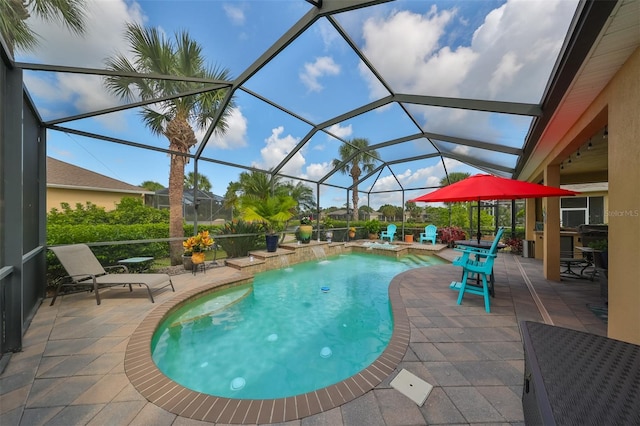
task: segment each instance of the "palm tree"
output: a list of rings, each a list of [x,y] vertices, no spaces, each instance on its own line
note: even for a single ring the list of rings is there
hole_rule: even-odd
[[[205,176],[201,174],[198,174],[197,185],[197,189],[205,191],[210,191],[212,187],[210,180]],[[194,188],[195,184],[195,176],[194,172],[189,172],[184,178],[184,188],[187,189]]]
[[[461,172],[452,172],[440,180],[440,186],[443,187],[457,182],[466,179],[471,175],[469,173]],[[455,223],[452,207],[452,202],[443,202],[449,209],[449,226]],[[469,203],[465,203],[464,206],[466,211],[468,211]]]
[[[164,189],[164,186],[158,182],[152,181],[147,180],[147,181],[142,182],[139,186],[148,190],[151,191],[155,192],[159,190]]]
[[[85,30],[84,22],[86,17],[86,0],[0,0],[0,33],[4,39],[11,54],[13,54],[15,48],[26,50],[32,50],[38,43],[38,35],[27,25],[26,20],[33,15],[47,21],[59,21],[71,31],[79,35],[83,34]]]
[[[257,171],[251,171],[249,172],[242,172],[240,175],[239,185],[243,195],[249,195],[264,199],[268,196],[276,193],[281,185],[281,179],[279,176]]]
[[[283,192],[291,196],[298,203],[297,214],[300,215],[304,212],[316,211],[316,202],[313,190],[309,186],[297,181],[295,185],[290,182],[281,186]]]
[[[353,193],[352,197],[353,205],[353,220],[358,221],[358,181],[363,171],[368,173],[374,170],[375,166],[375,160],[379,160],[379,154],[374,150],[366,151],[369,146],[369,140],[362,138],[355,138],[341,145],[339,149],[340,159],[334,159],[332,162],[334,168],[339,168],[340,172],[351,176],[353,183]]]
[[[156,109],[146,106],[142,108],[141,115],[146,126],[156,135],[164,135],[169,141],[169,149],[177,154],[171,154],[169,180],[170,234],[171,238],[184,238],[182,205],[183,199],[184,169],[189,159],[187,155],[191,149],[197,142],[193,127],[203,130],[209,126],[220,109],[226,107],[216,124],[215,133],[222,134],[227,130],[227,119],[232,103],[224,104],[225,90],[217,90],[189,96],[183,96],[156,103]],[[229,80],[229,70],[206,67],[202,53],[202,47],[185,32],[176,33],[173,40],[165,38],[162,32],[155,28],[144,28],[137,24],[128,24],[126,34],[134,58],[132,63],[122,53],[106,60],[107,70],[123,73],[154,73],[166,75],[204,78],[212,80]],[[142,79],[120,76],[107,76],[104,81],[108,89],[121,98],[131,101],[137,97],[147,100],[173,96],[202,87],[202,83],[164,80]],[[171,241],[171,263],[175,265],[181,263],[182,244],[180,240]]]
[[[234,212],[239,212],[239,204],[240,200],[239,196],[242,192],[241,187],[239,182],[229,182],[225,195],[223,203],[224,207],[231,210],[231,220],[233,220],[235,215]]]
[[[296,201],[291,197],[287,195],[268,195],[265,197],[257,197],[250,195],[244,195],[241,197],[242,211],[242,216],[244,220],[262,222],[266,228],[267,234],[271,235],[283,230],[285,223],[292,217],[297,205]]]
[[[448,174],[448,178],[446,177],[442,178],[440,181],[440,186],[443,187],[452,184],[470,177],[470,174],[465,172],[453,172]]]

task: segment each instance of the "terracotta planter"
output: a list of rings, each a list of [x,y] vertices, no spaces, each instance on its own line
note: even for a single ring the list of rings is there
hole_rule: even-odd
[[[410,235],[405,235],[404,237],[404,241],[406,242],[410,242],[411,244],[414,240],[414,238],[412,234],[408,234]]]
[[[356,233],[355,231],[351,232],[353,231],[349,231],[348,235],[350,239],[356,238],[355,237]]]
[[[307,244],[309,243],[312,235],[313,229],[312,225],[300,225],[298,230],[301,242]]]
[[[369,237],[370,240],[377,240],[378,238],[378,234],[372,233],[370,233],[368,237]]]

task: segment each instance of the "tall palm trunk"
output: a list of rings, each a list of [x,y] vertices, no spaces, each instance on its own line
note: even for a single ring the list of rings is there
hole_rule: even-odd
[[[351,173],[352,179],[354,184],[353,187],[352,202],[353,200],[353,210],[352,217],[354,221],[360,220],[359,219],[358,204],[359,200],[358,191],[358,187],[356,183],[358,180],[361,173],[361,170],[357,163],[352,166]]]
[[[172,154],[171,157],[169,181],[170,225],[170,236],[175,237],[184,236],[183,195],[184,176],[185,166],[189,160],[187,156]],[[165,135],[170,140],[170,150],[188,154],[190,149],[197,141],[193,130],[186,119],[182,117],[176,117],[167,124]],[[182,241],[178,240],[170,242],[170,256],[172,265],[177,265],[182,262],[181,257],[183,248]]]

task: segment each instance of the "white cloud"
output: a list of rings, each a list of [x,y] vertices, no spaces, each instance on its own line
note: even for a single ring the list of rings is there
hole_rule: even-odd
[[[441,96],[455,96],[457,85],[464,76],[468,67],[467,63],[473,61],[474,57],[468,49],[460,48],[454,52],[447,48],[440,49],[439,40],[444,36],[446,27],[452,20],[457,11],[438,11],[434,5],[427,14],[422,15],[406,11],[395,11],[387,18],[377,17],[368,19],[363,26],[363,36],[365,40],[363,51],[394,90],[399,92],[420,93]],[[370,84],[371,99],[386,95],[378,85]],[[372,78],[361,64],[361,72],[364,77]]]
[[[339,138],[345,139],[352,135],[353,132],[352,125],[350,124],[346,126],[342,126],[338,123],[328,127],[327,131]],[[330,140],[336,139],[327,134],[327,139]]]
[[[228,128],[224,135],[218,135],[214,133],[207,145],[207,148],[232,149],[247,146],[247,134],[248,122],[246,117],[242,113],[241,108],[237,107],[231,110],[227,118]],[[203,134],[197,135],[198,140],[202,140]]]
[[[457,170],[464,165],[456,160],[445,158],[444,163],[440,161],[430,166],[421,168],[414,171],[407,169],[400,173],[396,173],[396,176],[404,188],[426,188],[439,186],[441,179],[445,176],[444,167],[450,172]],[[375,185],[375,191],[395,191],[393,192],[383,192],[375,195],[375,205],[371,206],[377,209],[382,204],[402,205],[402,193],[398,191],[398,184],[392,174],[379,178]],[[405,202],[413,198],[432,191],[433,190],[423,190],[407,191],[405,194]]]
[[[521,102],[537,102],[546,82],[564,38],[567,29],[567,25],[576,8],[575,1],[560,0],[540,2],[533,2],[525,0],[511,0],[489,14],[482,25],[475,31],[470,48],[478,54],[478,60],[474,63],[468,78],[464,81],[464,93],[469,92],[474,97],[487,97],[494,99]],[[509,77],[498,84],[478,84],[476,76],[481,76],[487,80]]]
[[[558,0],[541,2],[525,0],[508,0],[505,4],[490,12],[473,34],[473,39],[466,45],[450,47],[445,45],[451,24],[457,21],[458,9],[438,10],[435,5],[425,14],[394,10],[389,15],[372,17],[365,21],[362,28],[364,42],[363,51],[393,89],[401,93],[412,93],[436,96],[490,99],[519,102],[538,102],[556,57],[566,31],[566,24],[575,11],[575,1]],[[451,134],[452,130],[460,135],[480,134],[491,137],[496,135],[487,114],[469,114],[463,110],[452,111],[435,108],[416,108],[426,121],[425,130],[440,133]],[[361,75],[368,80],[370,97],[374,99],[387,94],[361,64]]]
[[[233,5],[227,3],[223,5],[223,10],[224,8],[225,13],[231,22],[235,25],[242,26],[245,22],[246,18],[244,12],[240,7]]]
[[[331,162],[324,162],[322,163],[313,163],[306,167],[306,172],[304,177],[311,180],[317,180],[323,177],[330,172],[333,168]]]
[[[265,146],[260,150],[262,161],[253,163],[254,167],[265,169],[269,169],[278,165],[293,149],[301,139],[290,135],[282,136],[284,132],[284,127],[280,126],[272,129],[272,133],[265,141]],[[302,176],[302,169],[305,163],[305,158],[299,150],[282,170],[283,173],[293,176]]]
[[[129,49],[127,43],[123,36],[126,22],[135,22],[144,23],[146,20],[137,2],[115,1],[87,1],[86,35],[78,36],[69,32],[54,21],[43,21],[36,17],[29,18],[28,22],[41,38],[37,48],[32,52],[17,54],[17,59],[48,64],[94,68],[104,68],[104,60],[118,51],[125,52]],[[34,97],[46,101],[41,110],[52,112],[52,117],[60,117],[60,101],[72,103],[76,111],[63,111],[67,114],[84,113],[118,105],[120,101],[107,92],[100,77],[89,75],[65,73],[39,73],[28,75],[25,79]],[[93,118],[110,129],[122,128],[125,124],[111,114]]]
[[[315,63],[304,63],[304,71],[300,72],[299,76],[304,85],[311,91],[320,92],[323,87],[319,81],[322,77],[329,75],[338,75],[340,72],[340,66],[334,62],[334,60],[330,57],[325,56],[316,58]]]
[[[323,41],[325,51],[332,47],[335,41],[342,40],[337,33],[332,25],[326,20],[320,20],[316,26],[316,31],[318,31],[320,36]]]
[[[523,63],[518,61],[517,56],[514,52],[507,52],[502,58],[496,69],[493,73],[491,80],[489,83],[489,87],[491,95],[494,96],[500,91],[502,86],[506,84],[511,84],[518,72],[522,69]]]
[[[55,21],[44,21],[34,16],[27,21],[41,37],[37,49],[32,54],[23,54],[28,59],[37,58],[38,62],[72,66],[100,68],[104,67],[104,59],[112,55],[116,52],[124,52],[128,50],[128,45],[123,36],[127,22],[145,23],[146,19],[138,3],[121,0],[102,1],[88,0],[87,4],[86,35],[78,36],[70,32]]]

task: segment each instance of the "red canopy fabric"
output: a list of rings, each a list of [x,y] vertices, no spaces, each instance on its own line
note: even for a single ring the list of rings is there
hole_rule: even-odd
[[[573,196],[580,193],[559,188],[505,178],[495,176],[486,174],[477,174],[409,201],[412,202],[453,202],[468,201],[513,199],[534,198],[558,196]]]

